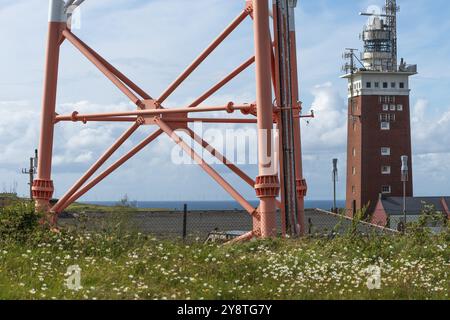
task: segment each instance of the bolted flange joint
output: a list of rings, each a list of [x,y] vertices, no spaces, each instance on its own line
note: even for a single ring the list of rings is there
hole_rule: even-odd
[[[257,116],[257,112],[256,103],[251,103],[253,104],[249,104],[248,107],[241,109],[241,113],[244,115],[252,115]]]
[[[253,236],[257,238],[261,238],[262,235],[261,230],[262,229],[258,228],[257,229],[253,231]]]
[[[233,102],[229,102],[226,108],[226,112],[230,114],[234,112],[235,111],[234,104]]]
[[[302,180],[297,180],[296,183],[297,194],[298,198],[303,197],[305,197],[307,194],[307,183],[305,179],[300,179]]]
[[[257,197],[260,198],[265,198],[276,197],[278,196],[280,191],[280,187],[279,180],[277,175],[269,175],[267,176],[258,176],[256,179],[255,188]]]
[[[252,15],[253,13],[253,0],[246,0],[245,5],[245,10],[248,14]]]
[[[36,200],[40,200],[49,201],[52,199],[54,190],[53,181],[51,180],[43,180],[35,179],[32,186],[32,191],[33,199]]]
[[[78,116],[79,112],[75,111],[71,114],[71,118],[72,122],[76,122],[80,120],[79,119]]]
[[[144,125],[145,123],[145,118],[141,116],[139,116],[136,121],[137,124],[140,125]]]

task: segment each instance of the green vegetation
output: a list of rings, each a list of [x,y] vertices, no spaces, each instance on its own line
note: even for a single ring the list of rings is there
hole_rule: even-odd
[[[117,224],[102,232],[92,233],[86,231],[64,230],[54,234],[38,224],[39,217],[34,214],[31,205],[22,204],[0,210],[0,299],[443,299],[448,300],[450,289],[450,231],[434,236],[423,230],[419,232],[417,224],[407,235],[387,236],[361,236],[353,233],[332,239],[275,240],[256,241],[230,246],[226,245],[162,241],[137,233],[125,233]],[[67,267],[77,264],[81,269],[81,290],[72,292],[65,285]],[[381,267],[381,289],[369,290],[367,284],[369,266]]]
[[[0,193],[0,208],[3,207],[7,206],[18,200],[19,200],[16,193]]]
[[[69,213],[106,213],[139,212],[155,212],[168,211],[167,209],[151,208],[138,208],[131,206],[124,206],[120,205],[112,206],[106,206],[89,204],[79,203],[74,203],[68,207],[65,211]]]
[[[0,198],[11,199],[17,199],[17,194],[15,193],[7,193],[4,192],[0,193]]]

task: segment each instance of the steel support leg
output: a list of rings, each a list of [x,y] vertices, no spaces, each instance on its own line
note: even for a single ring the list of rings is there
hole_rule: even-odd
[[[255,187],[257,195],[260,199],[259,214],[260,212],[260,229],[262,238],[274,237],[276,234],[276,198],[279,193],[278,171],[276,165],[276,159],[273,159],[273,116],[271,77],[271,50],[269,22],[269,11],[268,0],[253,0],[253,6],[254,28],[255,54],[256,72],[256,95],[257,109],[258,131],[258,158],[259,176],[257,177]],[[258,230],[258,225],[253,227]]]
[[[32,191],[36,206],[36,211],[48,212],[50,205],[50,200],[52,199],[54,190],[51,174],[53,148],[54,124],[57,89],[59,59],[60,51],[60,44],[62,37],[62,32],[66,27],[66,22],[64,16],[64,2],[61,0],[52,0],[50,3],[50,9],[48,33],[48,39],[46,53],[46,61],[41,120],[41,129],[38,162],[38,173],[37,177],[33,183]]]
[[[293,120],[294,140],[294,151],[297,188],[297,218],[300,228],[300,235],[306,234],[305,224],[304,199],[306,195],[307,189],[306,181],[303,176],[302,150],[301,135],[300,118],[301,106],[299,100],[298,68],[297,59],[295,21],[294,8],[290,8],[291,12],[290,31],[291,66],[292,100],[294,104],[297,104],[298,108],[296,112],[299,116],[294,116]]]

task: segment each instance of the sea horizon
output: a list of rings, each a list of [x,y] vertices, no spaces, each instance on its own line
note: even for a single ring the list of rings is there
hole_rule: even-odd
[[[144,209],[154,209],[177,210],[183,210],[185,203],[187,206],[188,210],[243,210],[242,206],[237,201],[223,201],[217,200],[219,201],[129,201],[128,204],[137,208]],[[333,200],[305,200],[305,209],[317,209],[330,210],[333,206]],[[95,205],[110,206],[120,205],[120,201],[83,201],[83,203]],[[337,207],[345,207],[345,200],[337,200]],[[256,207],[260,200],[249,200],[250,204]]]

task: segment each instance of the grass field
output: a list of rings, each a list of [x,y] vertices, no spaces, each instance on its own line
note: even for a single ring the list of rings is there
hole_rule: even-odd
[[[441,299],[448,300],[450,289],[450,232],[436,237],[421,231],[402,236],[363,236],[352,234],[333,239],[278,240],[256,241],[232,246],[213,244],[191,243],[187,244],[175,241],[162,241],[140,234],[129,234],[116,226],[101,233],[91,233],[80,231],[64,231],[53,233],[35,225],[30,207],[24,207],[0,211],[0,299]],[[81,269],[81,289],[76,292],[66,288],[67,268],[77,264]],[[367,283],[370,275],[366,269],[371,266],[378,266],[381,270],[381,289],[368,290]]]

